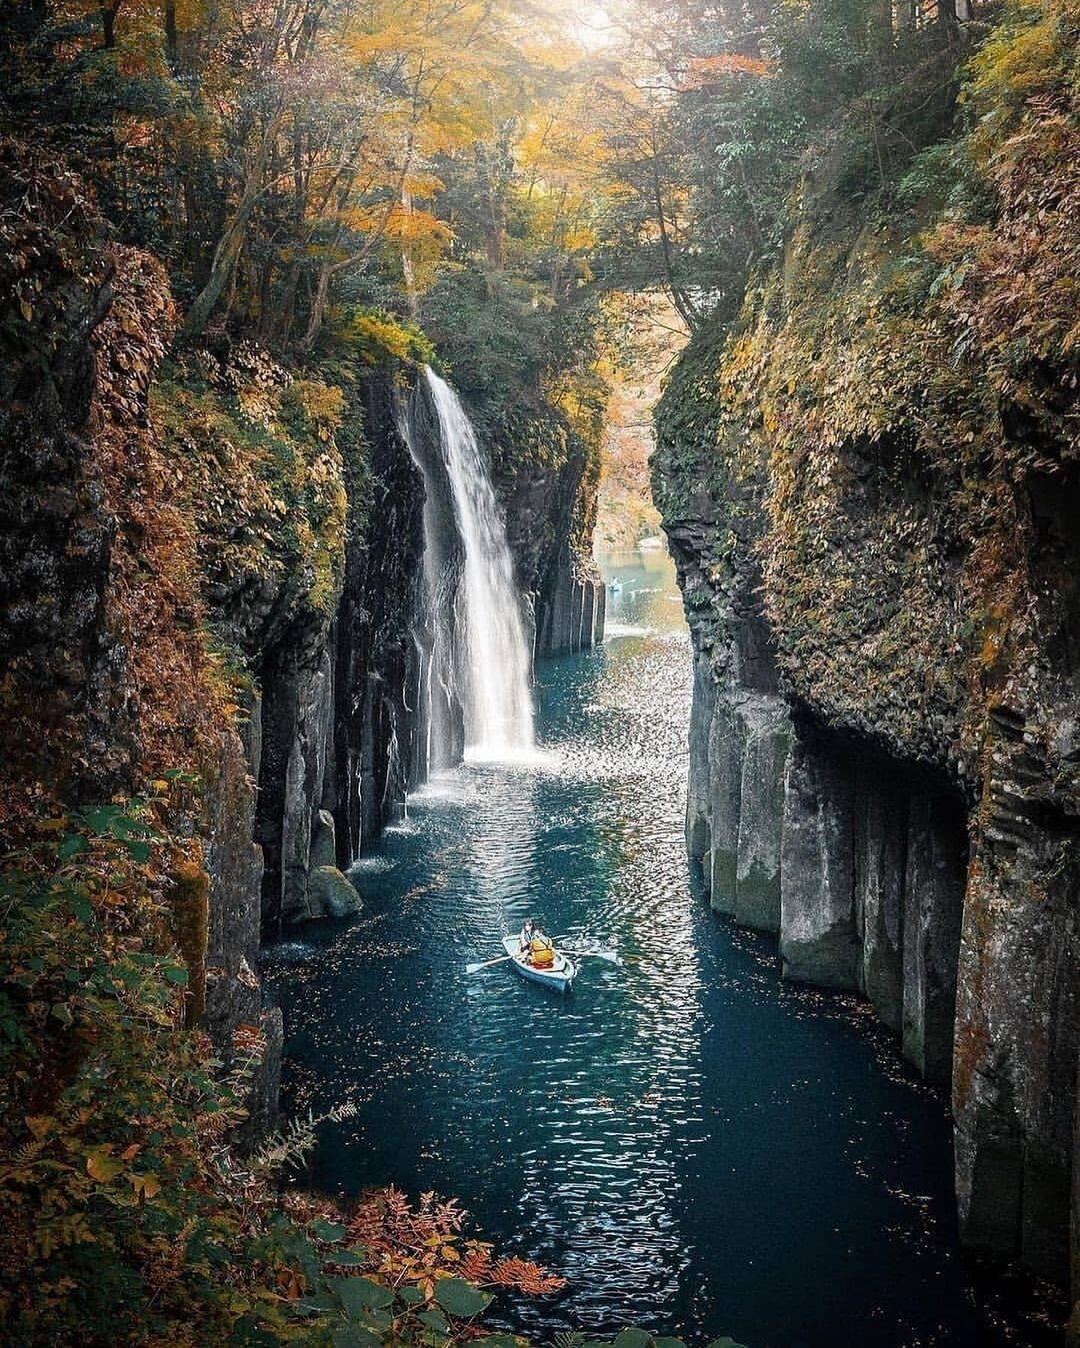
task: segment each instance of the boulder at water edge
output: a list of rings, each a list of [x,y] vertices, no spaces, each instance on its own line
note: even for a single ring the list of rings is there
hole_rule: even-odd
[[[345,875],[336,866],[324,865],[312,870],[309,877],[308,903],[312,917],[347,917],[359,912],[362,906],[360,895]]]

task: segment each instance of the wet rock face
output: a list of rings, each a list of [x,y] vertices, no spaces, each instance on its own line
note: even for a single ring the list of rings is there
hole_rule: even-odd
[[[515,457],[512,446],[493,445],[496,466],[494,484],[503,508],[509,542],[520,587],[531,605],[535,656],[543,658],[589,649],[603,641],[606,616],[606,591],[592,559],[592,543],[596,517],[599,476],[599,456],[553,412],[529,417],[529,438],[544,446],[543,462]]]
[[[245,1141],[255,1141],[272,1127],[277,1117],[283,1032],[280,1008],[265,1003],[257,973],[260,942],[260,896],[263,865],[262,851],[254,840],[255,800],[258,760],[250,757],[259,740],[249,732],[245,748],[230,734],[222,738],[217,772],[208,791],[204,859],[210,882],[210,898],[206,956],[206,1024],[226,1066],[233,1065],[235,1033],[243,1027],[256,1028],[262,1040],[261,1061],[252,1078],[249,1117],[244,1127]]]
[[[255,652],[261,703],[258,813],[255,834],[263,854],[262,923],[265,934],[277,937],[288,924],[356,910],[353,888],[341,873],[399,807],[413,782],[417,656],[412,632],[420,600],[423,487],[400,430],[399,372],[387,367],[364,378],[349,414],[352,435],[363,438],[363,463],[346,461],[347,516],[340,592],[323,616],[301,607],[291,623],[277,623],[267,647]]]
[[[363,496],[358,481],[350,483],[350,516],[344,585],[333,634],[335,685],[332,799],[326,803],[335,818],[338,865],[344,868],[402,806],[407,790],[416,784],[419,659],[414,634],[422,597],[424,483],[399,428],[409,388],[401,372],[388,369],[375,373],[361,385],[360,405],[369,462]]]
[[[301,646],[277,651],[264,669],[261,725],[262,749],[259,779],[259,807],[256,834],[264,858],[263,909],[283,922],[309,914],[308,887],[312,840],[319,812],[324,806],[328,789],[327,759],[330,746],[334,691],[330,655],[323,640],[311,654]]]
[[[1010,606],[966,614],[973,556],[987,545],[944,507],[948,486],[899,444],[870,447],[858,440],[829,447],[827,495],[788,482],[783,506],[773,497],[766,446],[709,418],[708,406],[676,380],[660,415],[654,487],[679,572],[696,653],[687,822],[688,851],[701,861],[713,908],[778,934],[785,976],[864,993],[919,1073],[950,1090],[956,1122],[956,1182],[962,1235],[968,1243],[1064,1281],[1080,1247],[1077,1068],[1080,1045],[1080,742],[1080,605],[1077,595],[1080,504],[1074,468],[1061,470],[1052,497],[1038,473],[1016,485],[1014,525],[996,546],[1012,550]],[[805,506],[801,490],[817,513],[815,531],[785,535],[785,510]]]
[[[855,927],[854,878],[854,784],[844,765],[808,741],[797,740],[788,760],[784,785],[784,811],[781,829],[781,905],[780,946],[785,976],[796,980],[849,989],[857,985],[858,950]]]
[[[411,372],[386,366],[361,377],[344,428],[357,438],[357,453],[343,453],[347,501],[340,590],[332,604],[321,610],[297,601],[284,581],[279,594],[250,588],[251,611],[235,590],[229,596],[228,628],[246,642],[259,691],[261,713],[251,717],[259,743],[256,837],[263,853],[262,920],[264,933],[276,937],[287,925],[348,906],[325,874],[328,864],[343,870],[402,806],[407,792],[426,776],[420,678],[429,661],[433,634],[424,626],[424,480],[422,470],[444,474],[435,411]],[[595,487],[584,451],[561,422],[552,417],[539,428],[554,446],[548,468],[504,451],[496,481],[522,592],[535,617],[537,655],[584,649],[602,639],[606,592],[587,559],[595,508]],[[452,703],[442,709],[451,727],[450,750],[463,751],[462,710]],[[333,820],[333,857],[329,856],[326,816]],[[452,523],[438,534],[452,539]]]
[[[552,571],[545,576],[543,586],[536,599],[537,626],[534,651],[538,657],[548,657],[586,650],[602,643],[605,629],[606,605],[606,590],[603,582],[593,571],[592,566],[581,565],[567,548],[561,550]]]

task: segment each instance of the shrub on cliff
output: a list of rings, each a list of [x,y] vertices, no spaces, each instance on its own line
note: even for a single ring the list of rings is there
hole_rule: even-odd
[[[346,511],[345,468],[336,440],[346,407],[342,388],[311,378],[294,378],[260,349],[246,347],[221,360],[204,350],[168,367],[153,393],[153,406],[174,459],[183,472],[185,505],[197,530],[200,583],[211,620],[222,635],[249,657],[292,623],[317,630],[330,624],[343,577]]]
[[[528,1262],[493,1257],[489,1247],[463,1235],[460,1209],[427,1196],[415,1207],[393,1190],[368,1196],[344,1212],[329,1202],[275,1191],[276,1171],[301,1158],[313,1139],[312,1125],[303,1123],[242,1156],[233,1143],[262,1047],[256,1026],[237,1026],[228,1071],[198,1028],[207,892],[199,845],[169,830],[166,817],[184,813],[198,794],[198,780],[172,772],[151,797],[5,821],[9,843],[0,868],[0,1249],[5,1274],[0,1293],[0,1325],[12,1345],[298,1343],[315,1345],[440,1344],[475,1336],[474,1319],[492,1299],[481,1287],[544,1293],[562,1285]]]
[[[958,59],[959,113],[940,124],[940,139],[917,156],[898,156],[873,196],[854,195],[827,158],[814,161],[784,209],[784,258],[754,271],[737,323],[707,325],[680,364],[661,405],[666,512],[677,518],[680,486],[713,479],[718,502],[731,503],[731,482],[765,500],[770,526],[760,545],[770,614],[799,691],[840,716],[869,716],[903,742],[919,735],[909,707],[957,726],[973,679],[997,681],[1032,635],[1026,628],[1023,544],[1029,533],[1020,485],[1034,476],[1059,477],[1078,451],[1075,431],[1078,120],[1074,76],[1078,23],[1074,0],[1011,6],[980,49]],[[851,465],[890,484],[876,503],[879,526],[866,538]],[[956,585],[964,598],[964,617],[942,597]]]

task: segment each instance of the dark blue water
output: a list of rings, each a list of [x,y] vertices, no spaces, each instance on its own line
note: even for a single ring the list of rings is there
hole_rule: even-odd
[[[569,1279],[565,1292],[540,1303],[500,1300],[494,1320],[549,1338],[560,1327],[605,1332],[629,1322],[701,1342],[725,1333],[754,1348],[969,1346],[1035,1342],[1034,1332],[975,1287],[955,1245],[949,1182],[949,1138],[943,1104],[908,1076],[889,1041],[857,1004],[781,983],[771,942],[740,933],[708,911],[686,862],[682,830],[690,695],[690,644],[667,558],[648,554],[620,559],[610,638],[601,650],[543,665],[538,692],[542,761],[512,767],[468,766],[432,784],[356,870],[366,914],[350,926],[324,925],[303,934],[306,944],[272,951],[268,972],[286,1015],[286,1107],[322,1111],[349,1101],[356,1116],[325,1126],[304,1183],[346,1194],[392,1182],[414,1195],[429,1189],[461,1199],[482,1234],[505,1252],[536,1259]],[[628,961],[625,973],[586,959],[572,995],[563,1001],[500,966],[468,977],[464,963],[500,953],[499,937],[532,913],[547,929],[613,943]]]

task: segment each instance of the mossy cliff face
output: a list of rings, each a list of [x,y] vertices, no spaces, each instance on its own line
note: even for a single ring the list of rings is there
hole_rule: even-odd
[[[826,156],[802,185],[782,259],[752,279],[741,318],[731,329],[701,332],[684,356],[659,409],[655,487],[684,588],[697,659],[688,823],[689,850],[703,861],[715,906],[752,925],[778,931],[787,976],[864,991],[922,1073],[951,1087],[956,1123],[957,1191],[964,1239],[1064,1281],[1069,1270],[1070,1196],[1077,1178],[1076,1081],[1079,1038],[1080,600],[1080,456],[1075,297],[1080,140],[1070,81],[1077,17],[1058,5],[991,37],[965,76],[976,129],[932,152],[965,168],[980,210],[940,209],[933,183],[909,180],[910,213],[879,213],[841,198]],[[1073,1202],[1071,1244],[1076,1259],[1080,1219]]]
[[[555,406],[544,405],[535,409],[519,405],[508,410],[489,433],[496,489],[505,510],[508,538],[523,592],[532,598],[536,655],[542,658],[590,648],[603,640],[606,591],[593,562],[592,549],[599,486],[601,418],[583,411],[572,419]]]
[[[423,480],[402,430],[407,420],[430,460],[441,462],[437,426],[416,368],[393,360],[334,368],[333,380],[285,371],[264,350],[220,339],[173,362],[154,391],[154,411],[181,472],[185,506],[195,524],[198,575],[209,652],[230,687],[252,777],[258,787],[253,833],[261,855],[262,931],[277,936],[288,923],[341,912],[350,887],[342,875],[326,877],[327,866],[343,871],[402,805],[407,791],[425,775],[417,715],[422,617]],[[591,645],[602,634],[603,590],[587,558],[596,498],[596,455],[562,415],[546,406],[484,433],[526,603],[532,601],[539,624],[537,651],[544,654]]]
[[[248,1115],[264,1124],[276,1111],[276,1052],[281,1018],[263,1005],[255,969],[259,921],[257,850],[252,843],[253,793],[234,716],[231,686],[205,641],[198,530],[188,508],[183,470],[165,446],[151,403],[175,313],[163,271],[147,254],[115,246],[84,187],[64,164],[9,141],[2,146],[6,202],[3,260],[15,269],[5,288],[2,437],[4,446],[0,632],[3,714],[0,728],[6,846],[31,845],[39,821],[139,795],[155,795],[154,825],[166,838],[144,873],[148,887],[159,896],[163,925],[147,937],[133,916],[123,930],[135,949],[152,939],[165,955],[171,946],[187,967],[186,1024],[206,1027],[227,1064],[242,1029],[248,1054],[258,1042],[260,1064],[249,1077]]]
[[[407,697],[414,658],[411,637],[421,550],[422,485],[398,428],[398,408],[414,376],[394,363],[337,371],[334,383],[285,371],[265,351],[223,343],[185,357],[158,390],[159,410],[171,444],[187,467],[190,511],[197,517],[204,602],[214,649],[233,679],[251,774],[259,786],[254,833],[262,855],[263,930],[276,935],[288,923],[338,912],[349,882],[321,872],[346,867],[402,800],[409,781],[410,738],[415,731]]]

